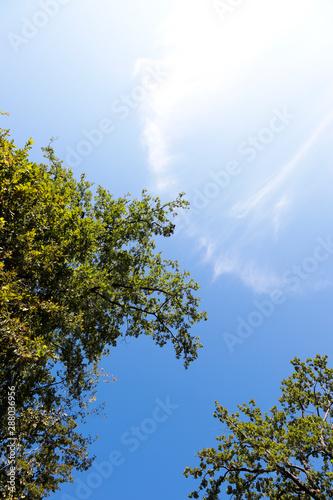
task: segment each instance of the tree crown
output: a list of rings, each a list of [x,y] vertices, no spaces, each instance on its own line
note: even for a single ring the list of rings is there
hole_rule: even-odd
[[[43,149],[46,163],[36,164],[28,158],[33,143],[30,139],[22,150],[17,148],[9,137],[9,130],[0,130],[0,275],[1,283],[0,300],[1,320],[0,389],[3,402],[7,400],[8,387],[16,386],[16,409],[20,416],[17,428],[18,492],[30,492],[36,499],[58,488],[58,483],[70,479],[71,468],[85,469],[91,465],[86,449],[90,441],[75,431],[77,418],[86,416],[88,404],[94,400],[95,389],[100,373],[98,363],[120,337],[150,335],[157,345],[173,344],[177,358],[183,357],[185,368],[196,358],[200,345],[198,337],[191,336],[190,329],[196,323],[206,318],[206,312],[198,312],[199,300],[195,294],[199,287],[179,265],[177,261],[163,260],[160,252],[155,251],[155,236],[172,236],[175,227],[172,218],[188,204],[181,193],[174,202],[163,203],[143,190],[141,199],[130,199],[129,195],[116,199],[105,189],[98,187],[94,197],[83,174],[79,181],[56,157],[51,144]],[[5,405],[1,412],[2,436],[0,451],[4,462],[9,438],[6,425],[7,409]],[[6,465],[0,470],[0,480],[6,482]]]
[[[200,492],[204,492],[203,500],[218,500],[223,482],[228,484],[225,492],[237,500],[246,499],[256,500],[262,498],[300,500],[314,499],[321,500],[333,498],[333,432],[332,428],[333,408],[333,369],[327,368],[327,356],[316,355],[314,359],[308,358],[305,363],[296,358],[291,361],[295,371],[291,376],[282,381],[280,405],[272,407],[269,413],[263,414],[254,401],[238,406],[240,412],[230,414],[227,409],[217,403],[214,415],[228,430],[228,435],[224,434],[216,438],[219,443],[217,449],[211,448],[201,450],[198,455],[200,459],[199,467],[187,468],[184,473],[186,477],[202,478],[198,490],[191,493],[190,498],[199,498]]]

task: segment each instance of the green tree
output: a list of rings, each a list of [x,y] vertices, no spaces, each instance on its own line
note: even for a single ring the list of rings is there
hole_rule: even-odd
[[[94,406],[96,383],[103,372],[97,367],[101,358],[120,337],[149,335],[160,347],[170,341],[174,346],[176,358],[183,357],[185,367],[196,358],[200,340],[189,333],[190,327],[206,317],[205,312],[198,312],[199,299],[192,294],[200,287],[189,277],[189,272],[181,272],[177,261],[162,260],[161,252],[155,252],[155,236],[171,237],[175,227],[171,220],[177,210],[188,207],[181,194],[174,202],[162,204],[159,198],[152,198],[144,190],[141,199],[115,198],[105,189],[98,187],[94,198],[84,174],[78,182],[55,156],[51,145],[43,149],[47,163],[36,164],[28,158],[32,140],[19,150],[10,139],[8,130],[0,130],[0,379],[0,395],[2,403],[0,411],[0,486],[5,496],[11,494],[7,480],[10,467],[8,456],[12,434],[16,440],[16,488],[12,498],[41,499],[58,489],[60,483],[71,480],[71,469],[85,470],[92,464],[87,449],[91,439],[77,432],[77,421],[84,420],[90,407],[97,412],[99,407]],[[8,405],[12,408],[15,402],[16,431],[8,431]]]
[[[190,475],[201,480],[198,490],[191,493],[189,498],[198,498],[202,492],[202,499],[213,500],[220,498],[221,488],[227,482],[226,493],[237,500],[246,499],[251,500],[265,498],[272,500],[307,500],[311,499],[324,500],[333,499],[333,370],[327,367],[327,356],[317,356],[302,363],[297,357],[291,361],[295,371],[290,377],[282,381],[282,395],[279,407],[275,406],[265,416],[252,399],[248,404],[238,406],[240,412],[229,414],[228,410],[218,405],[214,414],[228,430],[228,434],[216,438],[219,442],[217,449],[213,448],[205,449],[199,452],[200,463],[199,467],[187,468],[184,473],[186,477]]]

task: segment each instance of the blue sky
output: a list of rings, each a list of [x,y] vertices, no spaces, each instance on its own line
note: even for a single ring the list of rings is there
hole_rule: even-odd
[[[107,419],[92,418],[82,432],[100,435],[92,450],[97,456],[95,469],[76,475],[74,485],[66,485],[51,497],[57,500],[186,498],[195,485],[181,476],[185,466],[197,464],[194,455],[200,448],[211,446],[221,430],[212,416],[215,400],[232,410],[252,398],[266,410],[279,398],[280,381],[290,373],[289,359],[314,357],[316,353],[331,355],[332,342],[333,254],[332,198],[333,58],[333,7],[329,0],[242,0],[140,1],[15,0],[2,6],[0,43],[2,58],[2,110],[11,114],[1,118],[2,127],[9,127],[17,145],[22,146],[31,135],[35,142],[32,158],[41,160],[40,147],[47,145],[51,136],[56,137],[55,152],[77,176],[86,171],[87,179],[108,188],[116,197],[128,192],[137,197],[144,188],[168,201],[184,190],[192,209],[179,217],[175,237],[158,243],[166,258],[177,259],[201,285],[202,306],[208,311],[209,321],[194,328],[204,344],[198,359],[186,372],[169,346],[159,350],[148,338],[121,342],[101,364],[118,382],[100,386],[99,399],[106,402]]]

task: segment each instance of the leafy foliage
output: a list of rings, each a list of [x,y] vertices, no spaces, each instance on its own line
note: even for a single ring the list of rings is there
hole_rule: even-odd
[[[230,433],[216,438],[220,443],[217,448],[204,449],[199,452],[200,466],[186,469],[184,474],[187,478],[190,474],[195,478],[201,478],[200,490],[190,493],[189,498],[199,498],[199,491],[205,491],[203,498],[209,500],[219,499],[222,484],[229,483],[225,492],[236,500],[247,499],[255,500],[263,498],[290,500],[306,500],[310,499],[325,500],[333,497],[333,369],[327,368],[327,356],[317,356],[313,359],[308,359],[306,363],[295,357],[291,362],[295,370],[290,377],[282,381],[282,396],[279,400],[281,409],[275,406],[264,416],[253,400],[246,404],[238,406],[240,412],[229,414],[228,410],[218,405],[214,414],[228,429]],[[239,418],[241,414],[245,417],[245,422]]]
[[[55,156],[51,145],[43,149],[47,164],[37,164],[29,160],[29,151],[34,143],[30,139],[23,149],[18,149],[10,139],[8,130],[0,130],[0,312],[0,392],[3,403],[8,400],[8,387],[15,387],[17,471],[15,499],[30,494],[29,498],[38,499],[57,489],[59,483],[70,480],[72,467],[83,471],[92,464],[86,449],[92,438],[85,438],[76,431],[77,420],[86,418],[88,405],[95,400],[95,386],[102,373],[97,364],[121,336],[150,335],[160,347],[169,341],[173,343],[177,359],[183,356],[185,367],[197,357],[197,350],[201,345],[197,337],[192,337],[189,332],[192,325],[206,318],[205,312],[198,312],[199,299],[192,294],[200,287],[189,277],[189,272],[181,272],[177,261],[163,260],[161,254],[155,252],[155,236],[171,236],[175,227],[169,218],[176,215],[176,210],[187,207],[182,194],[173,202],[162,204],[159,198],[152,198],[144,190],[140,200],[130,200],[129,196],[116,199],[105,189],[98,187],[95,199],[83,174],[78,182]],[[8,446],[7,404],[3,404],[0,411],[1,426],[0,453],[0,483],[7,492]]]

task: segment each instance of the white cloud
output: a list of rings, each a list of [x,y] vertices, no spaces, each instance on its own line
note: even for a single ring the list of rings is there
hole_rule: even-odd
[[[231,208],[230,213],[231,217],[240,218],[244,217],[260,203],[264,201],[265,198],[269,198],[272,194],[276,190],[287,183],[288,179],[295,169],[301,167],[301,160],[304,159],[319,137],[325,129],[333,120],[333,112],[329,111],[316,129],[300,148],[292,159],[280,168],[277,174],[262,188],[244,202],[240,202]]]
[[[330,96],[333,74],[333,36],[331,32],[332,6],[327,0],[255,0],[243,2],[221,21],[212,3],[202,0],[182,1],[174,13],[160,28],[158,42],[163,53],[159,63],[168,68],[169,76],[156,90],[142,108],[143,139],[147,147],[154,188],[174,195],[176,191],[185,191],[192,197],[200,195],[208,200],[203,210],[195,210],[183,220],[190,235],[196,239],[199,252],[204,248],[204,260],[213,263],[214,277],[233,272],[248,286],[259,292],[266,291],[280,283],[279,273],[291,261],[302,255],[302,245],[318,235],[314,226],[306,227],[303,220],[308,209],[307,200],[316,196],[313,220],[320,220],[321,194],[329,188],[332,173],[322,166],[320,183],[311,181],[320,169],[313,158],[331,153],[318,147],[333,118]],[[293,122],[269,143],[261,145],[252,161],[240,155],[239,145],[266,127],[272,116],[272,109],[287,107],[295,116]],[[210,173],[221,171],[230,160],[238,161],[243,173],[231,178],[228,188],[222,189],[215,185],[216,195],[209,197],[205,190],[213,183]],[[289,243],[298,234],[299,242],[293,246]]]
[[[149,162],[150,164],[156,172],[162,174],[170,160],[167,150],[166,140],[163,134],[161,129],[158,125],[148,118],[146,117],[144,127],[144,141],[148,144],[149,158]]]

